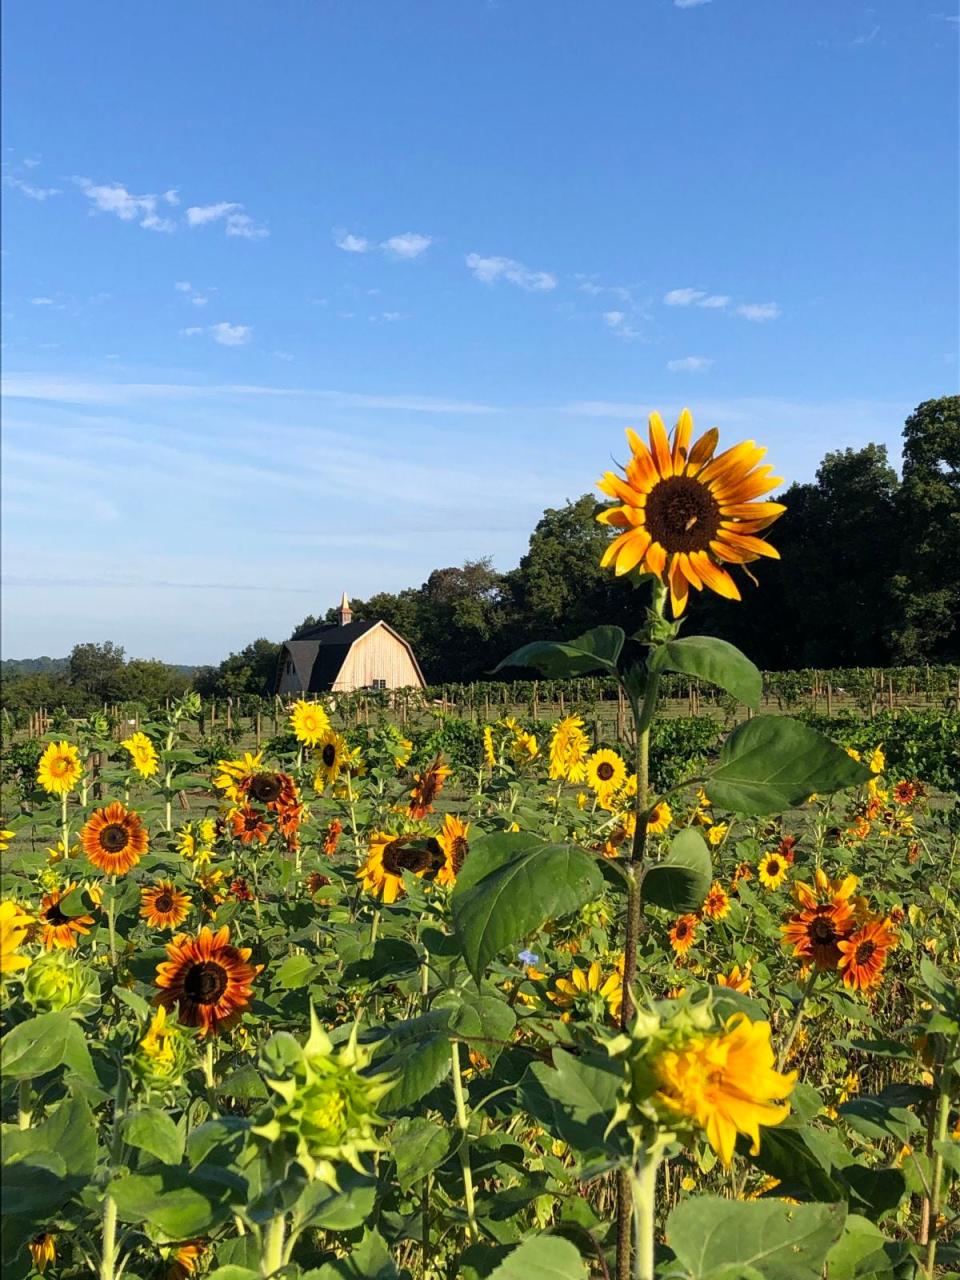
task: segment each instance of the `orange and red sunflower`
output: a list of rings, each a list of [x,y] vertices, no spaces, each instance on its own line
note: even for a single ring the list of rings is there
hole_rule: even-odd
[[[193,899],[187,894],[177,889],[171,881],[162,880],[141,890],[141,901],[140,914],[152,928],[163,929],[177,929],[184,921],[189,913]]]
[[[414,775],[414,786],[410,793],[411,798],[408,810],[410,817],[420,820],[433,811],[434,803],[441,791],[445,780],[452,772],[451,768],[442,764],[442,757],[440,752],[426,769]]]
[[[236,808],[230,811],[229,818],[233,835],[239,839],[244,846],[250,846],[256,839],[261,845],[266,843],[273,828],[265,819],[264,815],[250,806],[246,805],[241,808]]]
[[[72,949],[76,947],[80,936],[88,934],[94,922],[93,917],[85,914],[74,916],[67,916],[61,909],[60,905],[78,886],[73,882],[58,890],[54,889],[43,895],[40,909],[37,916],[41,931],[41,939],[46,950],[63,949]]]
[[[177,1005],[179,1022],[185,1026],[200,1028],[200,1035],[217,1034],[236,1020],[248,1005],[252,994],[252,982],[263,967],[249,964],[251,949],[234,947],[229,943],[230,927],[225,925],[215,933],[204,925],[196,938],[180,933],[166,947],[168,960],[157,966],[156,985],[161,989],[155,1001],[169,1010]]]
[[[80,841],[89,861],[107,875],[125,875],[149,849],[149,836],[138,814],[116,801],[105,807],[95,810],[80,831]]]
[[[897,937],[889,919],[872,919],[850,934],[848,938],[839,941],[837,945],[841,954],[838,965],[845,986],[854,990],[865,991],[879,985],[888,953],[897,943]]]
[[[684,957],[694,943],[699,922],[698,916],[691,914],[685,914],[678,918],[669,931],[670,946],[678,956]]]

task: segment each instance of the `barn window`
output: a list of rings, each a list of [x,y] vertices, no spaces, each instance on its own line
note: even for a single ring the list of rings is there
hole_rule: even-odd
[[[374,679],[372,682],[372,688],[375,690],[381,690],[386,689],[387,685],[386,679]]]

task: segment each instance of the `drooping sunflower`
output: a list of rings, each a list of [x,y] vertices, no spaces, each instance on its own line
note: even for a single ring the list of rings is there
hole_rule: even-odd
[[[845,986],[854,990],[865,991],[879,985],[888,953],[896,944],[897,936],[888,919],[873,919],[837,943],[841,956],[838,965]]]
[[[65,915],[58,905],[64,900],[77,888],[76,882],[72,882],[59,890],[55,889],[43,895],[38,917],[42,927],[42,939],[44,947],[48,951],[56,949],[72,949],[76,947],[80,936],[88,934],[94,922],[93,917],[86,914],[72,917]]]
[[[587,784],[601,800],[611,798],[624,784],[627,774],[626,766],[618,753],[609,749],[600,749],[591,754],[587,761],[585,779]]]
[[[752,1155],[759,1153],[760,1127],[777,1125],[790,1114],[787,1099],[794,1088],[797,1072],[782,1074],[776,1070],[768,1022],[751,1023],[744,1013],[737,1013],[727,1020],[722,1033],[695,1036],[677,1048],[667,1048],[654,1059],[652,1066],[661,1086],[654,1099],[669,1112],[696,1122],[725,1166],[730,1165],[738,1132],[752,1139]]]
[[[439,752],[429,766],[422,771],[414,774],[414,785],[410,792],[409,815],[415,819],[421,819],[433,811],[434,803],[441,791],[445,781],[452,774],[452,769],[442,763],[442,757]]]
[[[549,778],[557,780],[564,780],[574,784],[583,783],[586,772],[586,763],[589,752],[589,740],[585,732],[583,719],[576,715],[569,715],[560,720],[552,731],[549,748]]]
[[[294,704],[290,717],[291,727],[297,740],[310,748],[316,746],[330,728],[329,717],[323,708],[315,703],[310,703],[301,699]]]
[[[41,787],[50,794],[65,795],[75,788],[82,775],[82,768],[77,748],[66,741],[50,742],[39,759],[37,771],[37,780]]]
[[[35,1270],[42,1275],[48,1265],[56,1261],[56,1256],[55,1236],[48,1232],[40,1232],[30,1239],[27,1246],[32,1258]]]
[[[250,805],[245,806],[231,810],[228,816],[233,834],[245,846],[250,846],[256,839],[261,845],[266,843],[273,829],[260,811],[253,809]]]
[[[122,741],[120,745],[130,753],[132,767],[144,778],[150,777],[157,773],[159,766],[159,757],[153,743],[145,733],[139,731]]]
[[[605,550],[600,566],[614,565],[618,577],[636,568],[657,576],[669,588],[674,617],[685,610],[690,586],[698,590],[707,587],[723,597],[738,600],[741,593],[723,564],[745,564],[764,556],[780,558],[774,547],[756,535],[773,523],[786,509],[780,503],[755,500],[781,483],[769,465],[758,466],[767,451],[748,440],[714,456],[719,434],[713,427],[691,446],[694,419],[684,408],[670,440],[660,414],[649,414],[649,448],[631,428],[626,431],[632,455],[622,477],[607,471],[597,487],[619,503],[599,513],[597,520],[623,531]]]
[[[496,766],[497,758],[493,738],[493,730],[491,725],[485,725],[483,731],[483,751],[484,763],[491,769]]]
[[[451,814],[446,814],[443,825],[437,839],[444,856],[444,863],[437,871],[435,878],[437,884],[448,886],[454,885],[461,868],[469,852],[469,845],[467,839],[470,824]]]
[[[251,949],[233,947],[229,941],[229,926],[224,925],[216,934],[204,925],[196,939],[181,933],[166,945],[168,960],[157,966],[156,985],[161,989],[155,1001],[170,1011],[176,1004],[180,1025],[199,1028],[201,1036],[216,1034],[236,1020],[249,1003],[252,992],[252,982],[263,966],[249,964]]]
[[[327,786],[336,782],[340,774],[347,766],[350,756],[350,749],[345,739],[330,727],[321,736],[318,741],[318,749],[316,753],[317,770],[314,781],[314,786],[317,791],[323,791]]]
[[[777,851],[765,855],[760,861],[758,868],[758,877],[762,885],[773,892],[778,889],[787,877],[788,871],[788,863]]]
[[[703,915],[710,919],[718,920],[723,918],[730,912],[730,900],[725,888],[716,880],[711,885],[703,904],[702,909]]]
[[[261,771],[262,751],[254,755],[246,751],[242,759],[232,760],[219,760],[217,766],[218,771],[213,780],[214,786],[225,793],[226,797],[235,803],[241,803],[245,792],[244,784],[248,784],[250,780]]]
[[[187,1280],[197,1274],[210,1247],[209,1243],[199,1239],[194,1239],[186,1242],[178,1247],[172,1256],[171,1261],[166,1273],[165,1280]]]
[[[403,872],[408,871],[420,878],[439,871],[446,858],[438,839],[414,834],[400,835],[378,831],[369,837],[367,858],[356,874],[365,890],[388,905],[403,897]]]
[[[343,831],[342,823],[338,819],[333,818],[328,825],[323,842],[323,851],[326,856],[333,857],[336,853],[339,841]]]
[[[673,816],[671,808],[665,801],[661,801],[655,806],[648,819],[646,829],[649,834],[661,834],[669,828],[673,820]]]
[[[118,802],[114,802],[104,808],[96,809],[80,831],[80,841],[89,861],[106,875],[125,875],[149,849],[148,834],[138,814]]]
[[[0,973],[5,974],[28,968],[31,962],[30,957],[18,953],[18,949],[26,939],[34,919],[12,900],[5,900],[0,903]]]
[[[183,923],[189,913],[192,903],[191,896],[177,889],[171,881],[163,880],[142,890],[140,914],[152,928],[163,929],[176,929]]]
[[[612,1018],[619,1018],[622,1006],[623,992],[622,975],[616,968],[608,975],[603,974],[600,962],[595,960],[586,968],[578,967],[573,969],[567,977],[557,978],[554,989],[547,993],[549,999],[559,1008],[568,1011],[579,1002],[588,1007],[604,1005]],[[569,1012],[564,1012],[563,1019],[569,1020]]]
[[[684,957],[694,943],[699,922],[698,917],[692,914],[684,914],[677,919],[669,931],[670,946],[678,956]]]

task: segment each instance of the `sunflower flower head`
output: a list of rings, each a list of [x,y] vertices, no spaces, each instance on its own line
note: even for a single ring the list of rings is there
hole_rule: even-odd
[[[227,799],[236,804],[242,803],[246,788],[252,778],[261,771],[262,751],[254,755],[246,751],[241,759],[231,760],[219,759],[213,783],[217,789],[223,791]]]
[[[311,1008],[311,1034],[302,1049],[286,1032],[275,1036],[265,1047],[262,1063],[268,1085],[279,1097],[253,1127],[253,1132],[267,1147],[281,1146],[312,1178],[338,1190],[337,1165],[345,1163],[362,1173],[361,1155],[386,1149],[377,1132],[386,1122],[379,1114],[379,1104],[393,1086],[394,1077],[384,1074],[364,1074],[373,1059],[373,1049],[359,1045],[356,1025],[347,1043],[336,1051]]]
[[[68,794],[76,787],[82,775],[82,769],[78,749],[67,741],[49,742],[40,758],[37,769],[37,780],[40,786],[50,794],[62,796]]]
[[[420,819],[433,811],[434,803],[441,791],[446,780],[452,774],[452,769],[442,763],[442,756],[438,753],[432,762],[423,770],[414,774],[414,785],[410,792],[408,811],[411,818]]]
[[[690,586],[700,591],[705,587],[728,599],[740,600],[740,591],[724,564],[745,565],[763,556],[779,558],[775,548],[758,536],[786,510],[780,503],[756,500],[782,482],[768,465],[759,465],[767,451],[749,440],[716,455],[718,432],[712,428],[692,444],[693,418],[685,408],[670,439],[659,413],[649,417],[649,445],[628,427],[627,438],[632,453],[622,476],[607,471],[597,486],[615,502],[596,517],[620,532],[603,553],[601,567],[613,566],[618,577],[636,569],[656,576],[669,590],[674,617],[679,617],[686,607]]]
[[[335,783],[348,766],[350,758],[350,749],[344,737],[329,727],[320,736],[316,744],[315,759],[317,769],[314,780],[314,788],[319,792],[325,791],[326,787]]]
[[[627,771],[625,763],[619,754],[612,750],[604,748],[591,753],[586,763],[585,781],[597,798],[597,802],[604,808],[611,807],[615,796],[623,787],[627,778]]]
[[[489,725],[485,725],[483,731],[482,740],[483,756],[485,765],[491,769],[495,767],[497,763],[497,756],[494,744],[493,733],[493,728]]]
[[[252,993],[252,982],[263,966],[249,964],[251,949],[231,946],[229,925],[223,925],[215,934],[204,925],[195,939],[181,932],[166,945],[167,960],[157,966],[156,984],[160,989],[155,1001],[169,1010],[177,1006],[180,1025],[199,1028],[200,1036],[215,1035],[234,1023],[248,1006]]]
[[[40,1232],[32,1237],[28,1242],[27,1246],[33,1262],[34,1267],[38,1273],[42,1275],[48,1265],[56,1262],[56,1253],[55,1236],[48,1232]]]
[[[168,1021],[166,1007],[162,1006],[157,1008],[147,1029],[130,1060],[132,1072],[146,1089],[161,1093],[178,1085],[191,1061],[190,1041],[176,1022]]]
[[[141,777],[147,778],[157,774],[159,767],[159,756],[150,738],[144,732],[138,731],[119,744],[129,753],[131,765]]]
[[[297,741],[309,747],[315,747],[330,728],[329,718],[325,710],[318,703],[311,703],[301,699],[296,702],[291,710],[290,724]]]
[[[797,1072],[783,1074],[776,1069],[769,1022],[752,1022],[741,1012],[719,1022],[710,1000],[678,1000],[672,1006],[656,1005],[657,1012],[639,1013],[630,1032],[607,1044],[612,1056],[626,1058],[627,1073],[614,1123],[625,1119],[637,1137],[649,1144],[654,1137],[678,1135],[690,1140],[702,1134],[726,1167],[730,1165],[738,1133],[750,1137],[752,1154],[758,1154],[761,1128],[780,1124],[790,1113],[788,1100],[797,1078]]]
[[[19,949],[26,940],[34,919],[12,900],[5,900],[0,903],[0,974],[14,973],[29,967],[31,963],[31,957],[19,953]]]
[[[102,872],[109,875],[125,875],[149,849],[149,837],[138,814],[116,801],[103,808],[95,810],[80,832],[80,841],[88,860]]]
[[[586,763],[589,752],[589,740],[584,730],[584,722],[580,716],[570,715],[562,719],[555,725],[551,734],[549,749],[549,778],[557,780],[562,780],[575,784],[583,783],[586,775]]]

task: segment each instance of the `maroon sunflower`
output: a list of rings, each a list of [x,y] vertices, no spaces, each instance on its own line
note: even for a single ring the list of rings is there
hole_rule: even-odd
[[[184,1026],[199,1027],[201,1035],[216,1034],[236,1020],[249,1003],[252,992],[251,983],[263,967],[249,964],[251,949],[233,947],[229,942],[229,927],[225,925],[215,934],[204,925],[196,939],[181,933],[165,946],[169,959],[157,966],[156,985],[161,989],[155,1001],[170,1010],[177,1005],[179,1022]]]
[[[118,802],[114,802],[104,808],[96,809],[80,831],[81,844],[90,862],[107,875],[122,875],[127,873],[149,849],[149,837],[138,814]]]

